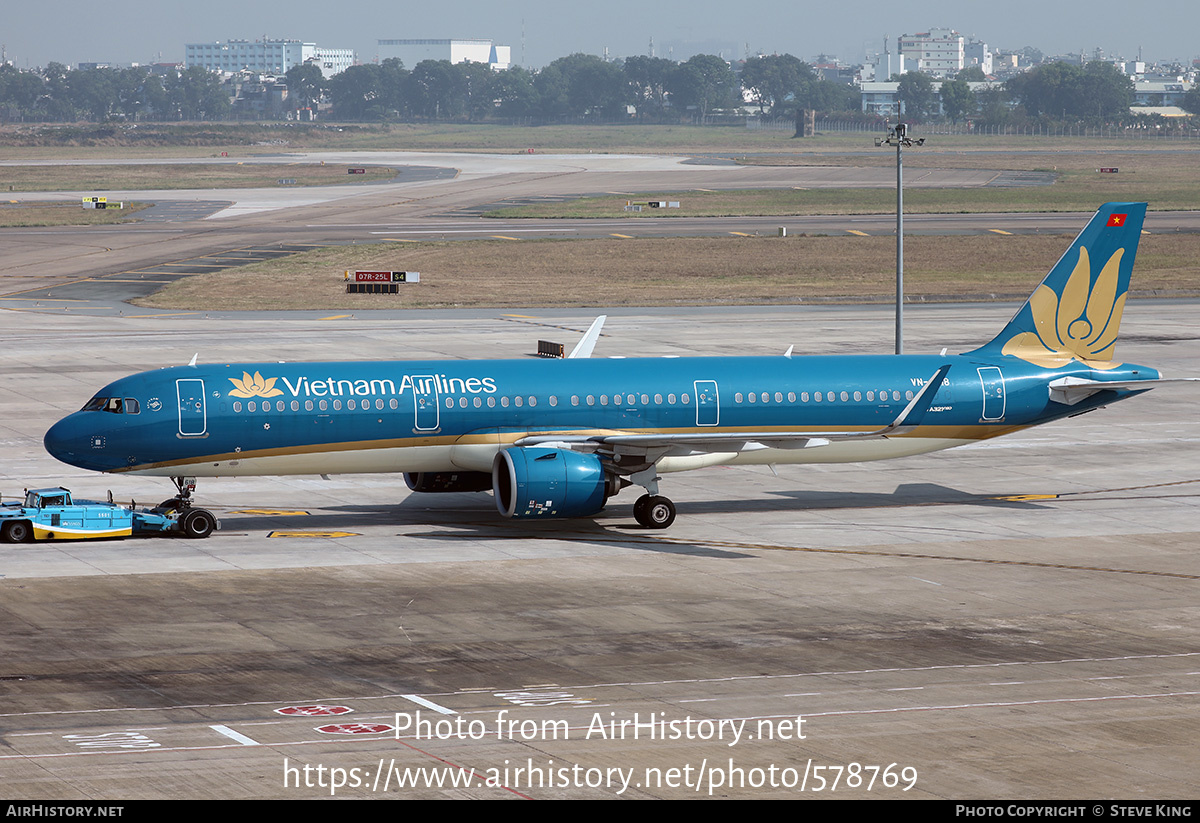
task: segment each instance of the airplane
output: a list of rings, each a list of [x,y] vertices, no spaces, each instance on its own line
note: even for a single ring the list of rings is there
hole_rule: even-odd
[[[586,517],[600,513],[608,500],[630,485],[645,489],[634,505],[634,518],[646,529],[666,529],[676,518],[676,505],[658,492],[662,474],[722,465],[858,462],[915,455],[972,443],[1090,411],[1169,382],[1155,369],[1114,360],[1114,349],[1147,204],[1112,202],[1101,207],[1011,321],[989,343],[963,354],[792,356],[667,358],[590,358],[604,320],[600,316],[566,359],[422,361],[191,364],[135,374],[105,386],[79,410],[51,426],[43,441],[50,455],[76,467],[108,473],[172,477],[178,492],[162,505],[187,508],[197,477],[400,472],[414,493],[493,491],[500,515],[516,519]]]

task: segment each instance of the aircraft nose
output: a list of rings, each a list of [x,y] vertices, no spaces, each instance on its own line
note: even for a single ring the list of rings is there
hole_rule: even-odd
[[[94,434],[86,426],[86,421],[79,419],[85,415],[77,412],[64,418],[52,426],[44,436],[44,447],[50,455],[63,462],[77,467],[95,470],[104,470],[101,466],[97,465],[96,456],[104,453],[105,440],[104,435]]]

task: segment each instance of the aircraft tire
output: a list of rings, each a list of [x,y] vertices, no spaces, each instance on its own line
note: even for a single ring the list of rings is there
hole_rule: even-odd
[[[651,529],[664,529],[672,525],[676,517],[676,507],[670,499],[662,496],[650,495],[644,495],[635,504],[635,518],[643,527]]]
[[[642,525],[646,525],[644,522],[645,503],[652,497],[648,493],[638,498],[635,502],[633,512],[634,512],[635,520]]]
[[[5,543],[22,543],[31,541],[33,534],[29,523],[25,521],[12,521],[4,524],[1,536]]]
[[[185,537],[191,539],[201,539],[206,538],[216,529],[216,520],[212,514],[202,509],[192,509],[185,514],[180,523],[181,534]]]

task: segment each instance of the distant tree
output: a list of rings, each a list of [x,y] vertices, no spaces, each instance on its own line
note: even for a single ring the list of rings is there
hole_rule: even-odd
[[[632,94],[621,65],[609,63],[594,55],[577,53],[555,60],[538,73],[535,83],[539,98],[539,110],[545,117],[576,116],[591,116],[601,119],[619,117],[623,112],[623,107],[632,100]]]
[[[368,64],[349,67],[329,79],[329,91],[334,114],[338,119],[351,120],[368,119],[368,111],[381,102],[384,93],[381,81],[381,69],[379,65]]]
[[[494,107],[494,98],[492,94],[492,85],[495,73],[487,63],[464,61],[453,65],[458,77],[456,85],[457,92],[461,95],[461,110],[467,114],[468,119],[473,121],[487,116]]]
[[[46,118],[53,121],[66,121],[75,120],[76,112],[70,98],[70,92],[68,79],[69,69],[63,64],[52,61],[43,69],[43,76],[45,80],[45,94],[38,100],[38,106]]]
[[[167,94],[161,77],[153,73],[147,73],[143,78],[139,96],[143,108],[149,117],[156,119],[162,119],[166,117],[169,109]]]
[[[741,73],[742,87],[747,91],[762,113],[766,107],[783,109],[790,98],[794,98],[801,87],[816,81],[816,76],[810,66],[789,54],[750,58],[746,60]]]
[[[899,82],[898,96],[904,108],[904,115],[907,120],[918,122],[936,114],[937,110],[937,100],[933,87],[932,79],[928,75],[918,72],[907,72],[901,75]]]
[[[579,114],[590,115],[599,120],[621,119],[625,114],[625,107],[632,99],[632,92],[627,83],[621,66],[598,58],[578,62],[570,75],[568,96],[572,109]]]
[[[568,98],[568,77],[560,63],[561,58],[540,69],[534,78],[534,87],[536,94],[536,111],[542,118],[554,118],[566,116],[570,111],[570,104]]]
[[[980,66],[976,65],[972,65],[966,67],[957,73],[955,79],[970,82],[985,82],[987,78]]]
[[[448,60],[424,60],[416,65],[409,76],[407,84],[409,105],[414,114],[431,119],[448,119],[463,113],[465,108],[462,76]]]
[[[181,72],[175,72],[168,75],[164,84],[167,108],[173,117],[182,120],[216,120],[225,118],[230,110],[229,98],[224,88],[219,74],[198,66],[191,66]]]
[[[312,62],[306,62],[289,68],[285,75],[289,99],[289,108],[313,108],[321,99],[326,83],[322,70]]]
[[[1183,96],[1180,102],[1181,108],[1193,114],[1200,114],[1200,84],[1194,84],[1192,88]]]
[[[1044,64],[1009,80],[1006,86],[1011,95],[1022,104],[1030,116],[1100,118],[1125,116],[1133,100],[1133,85],[1131,80],[1110,64],[1097,61],[1082,67],[1060,62]]]
[[[673,103],[685,108],[696,108],[702,116],[712,109],[729,104],[734,98],[736,80],[730,66],[720,56],[700,54],[694,56],[684,63],[678,64],[668,78],[668,88]]]
[[[374,119],[386,119],[392,117],[393,113],[402,114],[408,107],[406,92],[408,80],[410,73],[399,58],[387,58],[377,65],[378,71],[374,76],[376,87],[374,102],[369,108],[375,112]]]
[[[46,93],[47,84],[43,77],[32,71],[20,71],[10,66],[5,66],[4,100],[19,109],[23,117],[32,117],[39,102]]]
[[[622,69],[631,92],[632,102],[637,106],[639,120],[645,113],[661,114],[665,108],[667,93],[667,77],[676,64],[669,59],[637,55],[625,59]]]
[[[940,88],[941,104],[946,114],[952,121],[957,122],[974,114],[976,110],[976,101],[969,85],[966,80],[960,78],[943,82]]]
[[[978,115],[975,121],[984,126],[1002,126],[1008,123],[1013,116],[1009,105],[1010,99],[1009,92],[1003,87],[995,87],[982,90],[977,97],[978,107]]]
[[[802,84],[795,97],[795,105],[799,108],[804,108],[825,112],[839,112],[856,111],[861,108],[861,93],[855,88],[847,84],[819,79],[814,79]]]
[[[534,86],[534,75],[522,66],[513,66],[506,70],[495,73],[490,85],[490,94],[494,103],[496,113],[503,117],[528,117],[535,113],[537,102],[537,93]]]

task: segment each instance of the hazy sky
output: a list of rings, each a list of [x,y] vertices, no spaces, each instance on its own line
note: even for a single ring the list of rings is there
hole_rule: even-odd
[[[267,4],[242,0],[121,0],[113,4],[92,0],[3,0],[0,34],[7,56],[21,68],[61,63],[183,61],[184,43],[234,39],[293,38],[332,47],[354,48],[363,63],[375,58],[377,38],[486,38],[512,47],[513,62],[539,68],[559,56],[581,52],[619,57],[648,53],[651,38],[657,55],[682,60],[697,52],[722,53],[726,59],[739,59],[750,53],[788,52],[806,60],[823,51],[859,63],[867,52],[881,51],[885,34],[894,48],[896,36],[945,26],[1004,49],[1034,46],[1050,54],[1102,48],[1106,55],[1136,56],[1140,46],[1146,59],[1190,59],[1200,56],[1200,0],[1162,0],[1147,4],[1113,0],[930,0],[906,3],[865,0],[843,4],[797,0],[600,0],[591,4],[564,0],[454,0],[421,3],[399,0],[289,0]]]

